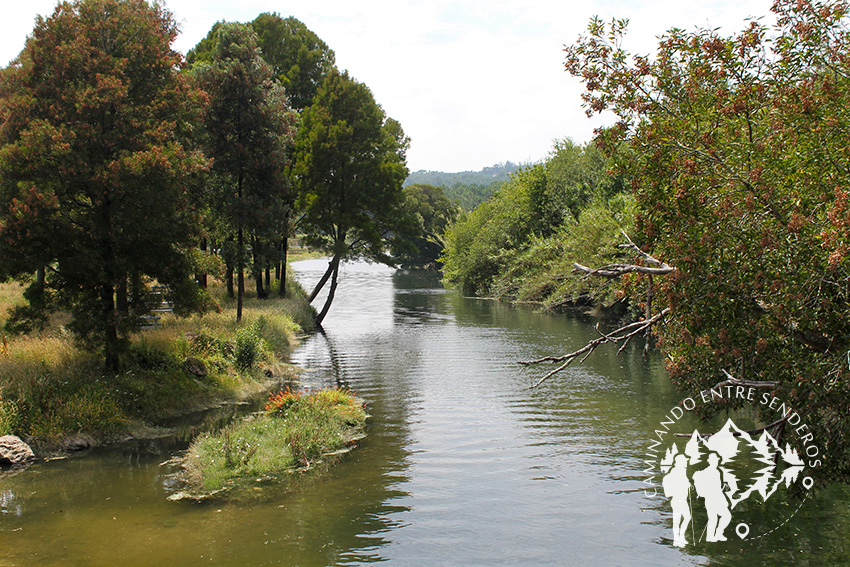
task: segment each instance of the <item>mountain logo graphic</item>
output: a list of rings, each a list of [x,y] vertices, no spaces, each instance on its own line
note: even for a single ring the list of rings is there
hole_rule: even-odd
[[[727,529],[733,518],[733,513],[737,506],[755,495],[760,496],[763,502],[768,500],[783,483],[787,488],[798,479],[806,465],[796,450],[786,443],[784,449],[767,430],[754,437],[737,426],[730,418],[720,430],[708,437],[695,430],[681,452],[675,441],[667,448],[660,462],[663,492],[670,499],[673,512],[673,544],[680,547],[688,543],[688,530],[693,518],[694,506],[702,501],[707,517],[705,529],[699,531],[707,542],[727,541]],[[734,530],[742,540],[749,534],[749,525],[740,522]],[[690,533],[699,540],[698,532],[691,526]],[[739,461],[746,461],[747,467],[736,466]]]

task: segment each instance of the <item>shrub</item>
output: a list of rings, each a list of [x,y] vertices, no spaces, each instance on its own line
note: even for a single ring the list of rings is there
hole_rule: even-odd
[[[16,404],[7,400],[0,400],[0,436],[12,434],[16,432],[16,430],[18,419],[18,409]]]

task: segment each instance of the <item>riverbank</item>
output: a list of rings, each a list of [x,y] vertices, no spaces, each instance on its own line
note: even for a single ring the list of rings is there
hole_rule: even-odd
[[[284,362],[299,335],[312,329],[313,312],[301,287],[290,277],[287,283],[288,297],[263,300],[247,295],[241,323],[235,322],[235,301],[227,297],[223,285],[212,281],[209,289],[220,310],[183,319],[164,313],[157,327],[133,335],[119,374],[104,377],[100,357],[79,347],[65,327],[62,315],[55,316],[48,328],[35,335],[3,338],[0,344],[0,435],[15,434],[29,442],[39,456],[135,437],[157,436],[167,421],[224,403],[244,400],[296,379],[295,368]],[[5,284],[0,287],[1,318],[6,316],[6,307],[14,303],[21,289],[17,284]]]

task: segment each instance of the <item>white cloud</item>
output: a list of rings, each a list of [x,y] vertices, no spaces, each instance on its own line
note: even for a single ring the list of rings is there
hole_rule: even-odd
[[[587,2],[548,0],[385,0],[317,0],[287,6],[275,0],[172,0],[167,3],[183,29],[175,47],[185,52],[196,44],[217,20],[249,21],[264,10],[298,17],[336,52],[338,65],[369,86],[388,114],[399,120],[413,142],[407,158],[411,169],[457,170],[476,169],[502,161],[539,160],[545,156],[556,138],[571,137],[578,141],[588,140],[597,121],[588,120],[580,106],[581,85],[563,71],[563,47],[583,32],[592,14],[607,19],[623,17],[630,19],[630,47],[645,54],[654,50],[655,37],[671,27],[728,26],[730,31],[741,28],[745,17],[767,14],[771,3],[766,0],[712,0],[696,3],[667,0],[642,1],[598,0]],[[0,28],[0,59],[8,61],[18,54],[37,14],[50,14],[53,0],[32,0],[25,4],[5,6]]]

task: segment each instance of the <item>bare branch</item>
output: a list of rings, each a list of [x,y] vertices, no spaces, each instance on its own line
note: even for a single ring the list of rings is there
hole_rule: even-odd
[[[616,278],[629,273],[635,272],[653,275],[665,275],[670,273],[676,269],[664,263],[662,267],[652,267],[629,264],[611,264],[598,268],[593,269],[575,262],[573,264],[575,271],[582,272],[590,276],[599,276],[611,278]]]
[[[624,230],[620,229],[620,231],[628,243],[619,245],[620,248],[628,248],[634,250],[639,254],[650,264],[657,267],[665,267],[670,268],[667,264],[655,258],[638,247],[630,238]]]
[[[717,384],[712,388],[717,388],[729,385],[762,388],[775,388],[781,383],[777,381],[753,381],[740,379],[733,376],[724,369],[720,369],[728,379]]]
[[[632,337],[643,332],[660,321],[670,313],[670,309],[666,308],[649,319],[635,322],[624,326],[608,334],[600,333],[601,336],[591,341],[579,350],[563,356],[550,356],[535,360],[527,361],[522,361],[518,363],[527,366],[545,362],[562,363],[559,367],[551,371],[544,376],[534,385],[530,389],[536,388],[551,377],[565,369],[572,362],[584,354],[583,360],[593,352],[600,345],[606,343],[616,343],[625,341],[624,347]]]
[[[575,271],[583,273],[589,276],[598,276],[610,278],[616,278],[628,273],[634,272],[652,275],[665,275],[671,273],[675,268],[657,259],[640,249],[630,238],[626,232],[621,229],[619,230],[628,243],[619,245],[619,248],[632,250],[639,254],[649,266],[633,264],[611,264],[597,268],[590,268],[576,262],[573,264]]]

